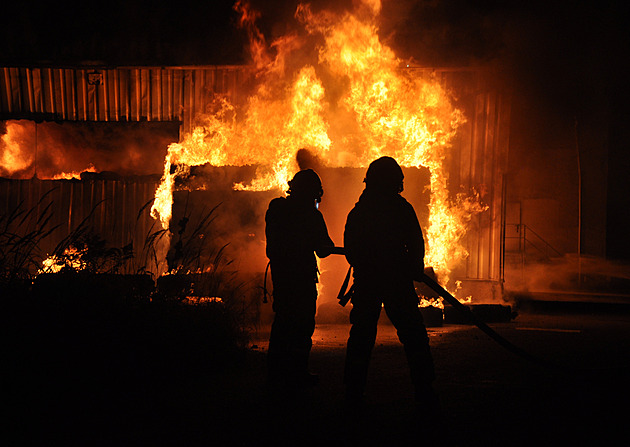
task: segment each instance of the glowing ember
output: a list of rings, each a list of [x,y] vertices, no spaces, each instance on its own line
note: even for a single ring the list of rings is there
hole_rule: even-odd
[[[223,304],[223,302],[222,298],[218,297],[196,296],[187,296],[185,299],[188,304],[196,304],[194,305],[207,304],[214,303]]]
[[[87,252],[87,248],[80,250],[72,246],[71,246],[64,251],[63,255],[59,256],[54,255],[50,256],[42,262],[42,267],[38,272],[39,274],[44,273],[58,273],[65,268],[69,268],[77,271],[86,269],[87,264],[83,259],[83,255]]]
[[[216,113],[204,116],[196,128],[168,149],[161,186],[157,188],[152,214],[167,230],[172,214],[173,190],[176,177],[186,177],[190,171],[189,167],[208,163],[215,166],[236,165],[257,165],[257,175],[250,185],[236,184],[235,189],[262,190],[286,187],[287,180],[297,171],[296,152],[305,147],[329,167],[365,167],[379,156],[390,155],[404,167],[427,167],[430,171],[430,210],[429,225],[425,232],[427,243],[426,264],[432,266],[441,282],[447,285],[450,271],[468,255],[460,242],[472,213],[484,211],[476,198],[460,196],[455,201],[449,196],[447,175],[444,160],[458,127],[465,121],[463,114],[453,106],[448,92],[434,78],[413,74],[379,38],[377,20],[381,7],[380,0],[362,0],[354,11],[338,15],[327,11],[314,13],[306,3],[299,5],[295,15],[307,33],[286,35],[267,45],[254,23],[257,16],[241,1],[235,6],[242,16],[241,24],[249,31],[252,56],[258,82],[255,93],[250,96],[243,110],[238,110],[225,99],[217,100]],[[290,65],[294,61],[303,61],[297,66]]]

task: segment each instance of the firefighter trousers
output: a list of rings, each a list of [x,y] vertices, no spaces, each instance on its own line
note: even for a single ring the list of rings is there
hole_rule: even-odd
[[[368,367],[377,333],[377,325],[382,306],[397,331],[398,338],[403,344],[416,394],[430,387],[435,377],[433,361],[430,350],[428,337],[421,312],[418,307],[418,298],[412,281],[403,284],[399,282],[393,287],[389,284],[385,285],[357,283],[355,278],[355,290],[352,300],[353,307],[350,314],[351,329],[347,345],[344,379],[348,398],[360,398],[363,394],[367,381]]]
[[[308,372],[308,361],[312,345],[312,337],[315,327],[315,321],[317,290],[314,282],[296,283],[289,282],[278,284],[274,282],[274,295],[273,309],[275,314],[271,329],[268,353],[268,372],[270,380],[290,380]]]

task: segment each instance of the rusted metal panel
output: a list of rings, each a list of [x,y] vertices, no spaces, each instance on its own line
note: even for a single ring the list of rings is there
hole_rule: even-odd
[[[204,113],[216,94],[236,96],[240,86],[249,79],[251,68],[244,66],[204,66],[200,67],[122,67],[112,68],[90,67],[3,67],[0,71],[0,120],[15,119],[89,121],[177,121],[184,123],[183,130],[190,130],[197,115]]]

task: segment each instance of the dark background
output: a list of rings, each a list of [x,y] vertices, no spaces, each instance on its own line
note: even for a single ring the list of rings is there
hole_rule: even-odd
[[[425,66],[479,66],[495,68],[499,75],[496,82],[512,91],[512,109],[509,168],[509,199],[554,197],[571,209],[570,216],[576,216],[577,156],[579,152],[582,178],[583,222],[582,247],[583,253],[630,261],[628,178],[630,136],[628,132],[628,21],[621,2],[601,1],[494,1],[384,0],[380,26],[380,37],[394,49],[401,59]],[[66,64],[93,63],[112,66],[152,65],[240,64],[248,62],[246,33],[237,26],[238,18],[232,0],[198,1],[176,1],[44,2],[27,0],[3,6],[0,34],[0,65]],[[258,23],[268,42],[285,33],[294,25],[295,0],[272,1],[254,0],[251,5],[261,13]],[[351,8],[353,1],[312,1],[312,8]]]

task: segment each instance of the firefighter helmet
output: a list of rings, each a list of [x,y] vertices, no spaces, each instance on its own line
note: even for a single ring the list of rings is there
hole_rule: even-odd
[[[287,192],[289,195],[303,197],[311,198],[320,202],[323,194],[322,182],[318,174],[312,169],[306,169],[298,172],[294,175],[293,179],[288,182],[289,188]]]
[[[403,183],[404,175],[401,168],[394,158],[388,156],[384,156],[370,163],[364,181],[368,189],[376,191],[387,192],[394,192],[399,193],[403,191]]]

